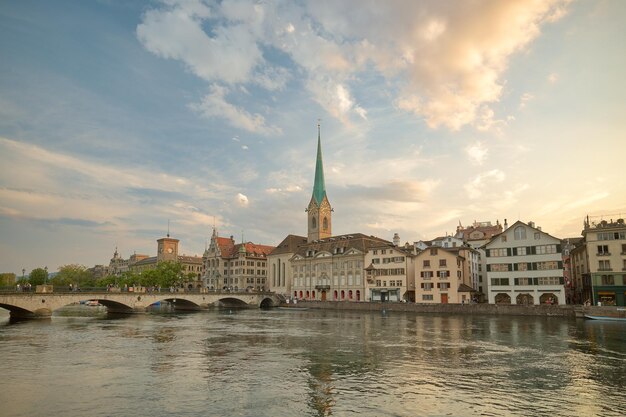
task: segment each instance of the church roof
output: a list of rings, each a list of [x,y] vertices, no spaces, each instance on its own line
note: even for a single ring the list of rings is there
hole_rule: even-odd
[[[313,197],[319,206],[326,195],[323,167],[321,147],[320,130],[318,123],[318,135],[317,156],[316,163],[314,184],[313,191]]]
[[[326,251],[327,252],[334,253],[335,248],[341,247],[347,249],[356,249],[362,252],[366,252],[373,247],[380,247],[381,244],[385,244],[393,246],[392,242],[373,236],[368,236],[361,233],[354,233],[356,234],[341,235],[314,241],[298,247],[297,253],[303,256],[307,256],[307,251],[312,250],[316,252]]]
[[[291,234],[286,237],[283,240],[271,253],[271,255],[278,255],[288,253],[295,253],[298,247],[307,243],[307,239],[306,237],[294,235]]]

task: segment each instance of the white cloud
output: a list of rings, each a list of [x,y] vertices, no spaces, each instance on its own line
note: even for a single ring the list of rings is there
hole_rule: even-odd
[[[473,179],[465,185],[465,188],[469,198],[474,199],[478,199],[483,197],[484,190],[489,187],[493,186],[504,181],[506,176],[503,172],[498,169],[494,169],[487,172],[480,174]]]
[[[228,92],[228,88],[214,84],[211,87],[211,92],[203,98],[201,102],[189,105],[191,108],[206,117],[219,117],[224,119],[233,127],[264,135],[270,135],[281,134],[282,130],[277,127],[267,125],[265,118],[259,114],[251,114],[244,109],[227,102],[225,97]]]
[[[241,193],[238,193],[236,197],[236,201],[238,205],[242,207],[246,207],[249,205],[249,201],[247,196]]]
[[[528,92],[521,95],[520,99],[519,109],[523,109],[526,107],[527,103],[533,99],[534,99],[534,95]]]
[[[557,73],[550,73],[548,76],[548,80],[551,84],[555,84],[559,79],[559,74]]]
[[[485,146],[484,143],[480,141],[468,146],[465,150],[471,163],[478,165],[482,165],[486,158],[488,154],[488,150]]]
[[[304,6],[288,2],[260,3],[244,1],[229,1],[210,7],[194,2],[174,2],[168,7],[148,10],[137,28],[137,36],[146,49],[162,57],[183,61],[193,73],[210,82],[256,84],[270,91],[283,89],[290,76],[287,69],[270,61],[261,51],[262,46],[269,45],[286,53],[303,73],[312,98],[334,117],[350,126],[352,114],[366,120],[366,109],[355,102],[350,85],[356,76],[373,68],[397,88],[396,107],[423,117],[430,128],[445,126],[454,131],[470,123],[483,130],[493,129],[493,115],[484,115],[483,107],[500,99],[503,83],[502,76],[512,55],[525,48],[539,35],[541,26],[564,16],[569,0],[553,0],[538,2],[487,2],[459,3],[452,9],[444,3],[430,3],[427,8],[422,2],[413,1],[378,3],[365,8],[353,2],[318,2]],[[246,129],[259,124],[242,109],[235,111],[229,106],[212,107],[212,116],[223,110],[227,120],[244,118]],[[208,21],[211,26],[210,36],[203,28]]]

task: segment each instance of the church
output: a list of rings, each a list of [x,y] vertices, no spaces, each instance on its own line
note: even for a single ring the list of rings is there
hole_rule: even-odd
[[[318,123],[318,135],[316,163],[312,196],[305,211],[307,215],[307,237],[289,234],[268,256],[269,289],[292,299],[319,301],[414,301],[414,272],[412,250],[399,246],[399,237],[395,236],[393,242],[360,233],[332,235],[332,218],[333,210],[326,192],[323,165],[320,128]]]

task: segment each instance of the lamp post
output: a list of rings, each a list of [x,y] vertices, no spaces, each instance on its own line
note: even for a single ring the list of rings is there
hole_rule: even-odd
[[[47,283],[48,273],[48,268],[46,265],[44,268],[45,272],[44,279],[44,285],[48,284]]]

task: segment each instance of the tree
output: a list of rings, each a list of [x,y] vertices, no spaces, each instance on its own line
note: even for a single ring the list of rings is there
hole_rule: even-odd
[[[0,286],[14,286],[16,283],[16,274],[14,273],[0,273]]]
[[[92,274],[88,271],[86,266],[75,264],[70,264],[59,267],[58,272],[52,280],[54,285],[65,286],[71,284],[75,286],[89,286],[93,285],[93,281]]]
[[[44,284],[44,282],[47,282],[48,274],[47,270],[42,268],[37,268],[33,270],[32,270],[29,276],[29,281],[33,286],[40,285]]]

